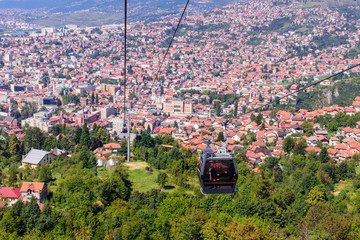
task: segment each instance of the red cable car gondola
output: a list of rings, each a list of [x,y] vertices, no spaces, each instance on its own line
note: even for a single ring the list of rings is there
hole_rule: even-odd
[[[233,193],[237,191],[236,186],[238,175],[237,169],[233,154],[227,151],[228,135],[228,130],[226,126],[228,122],[227,120],[225,123],[225,128],[227,131],[227,140],[225,145],[216,152],[215,152],[209,147],[205,149],[200,157],[198,168],[198,173],[200,184],[202,194],[214,194]]]

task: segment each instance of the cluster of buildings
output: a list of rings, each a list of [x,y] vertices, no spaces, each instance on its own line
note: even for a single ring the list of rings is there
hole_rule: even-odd
[[[319,116],[328,114],[333,116],[341,112],[350,116],[360,112],[356,106],[360,103],[360,97],[357,96],[351,107],[343,108],[336,105],[329,107],[325,107],[312,111],[301,109],[295,114],[284,111],[270,112],[272,111],[262,111],[263,119],[260,125],[250,120],[250,114],[244,116],[239,119],[233,119],[230,125],[228,150],[231,151],[238,149],[245,152],[246,156],[253,165],[262,163],[268,157],[272,156],[277,157],[286,156],[287,154],[283,149],[284,139],[288,136],[293,136],[299,140],[304,139],[308,146],[305,150],[308,152],[313,151],[319,154],[322,147],[328,147],[329,156],[338,162],[351,158],[356,154],[360,154],[360,121],[356,123],[356,128],[344,127],[334,134],[329,135],[324,126],[313,122],[314,118]],[[226,134],[222,124],[223,119],[200,119],[195,117],[185,120],[172,118],[172,121],[178,121],[179,128],[165,128],[159,127],[156,131],[177,137],[182,128],[185,132],[184,137],[180,138],[182,146],[193,150],[202,151],[209,145],[214,151],[225,143],[217,140],[221,131],[225,137]],[[310,137],[305,136],[303,127],[304,121],[311,125],[314,133]],[[250,141],[251,137],[255,138]],[[261,113],[254,113],[256,115]]]
[[[100,31],[70,25],[65,29],[44,28],[35,36],[2,38],[0,54],[1,63],[0,80],[0,127],[8,133],[23,137],[23,129],[32,126],[47,132],[56,124],[79,126],[86,122],[91,128],[95,123],[103,127],[114,137],[121,132],[124,124],[122,113],[125,107],[130,115],[132,129],[138,132],[149,130],[154,134],[167,134],[178,138],[184,147],[201,150],[210,139],[214,148],[222,143],[214,141],[222,130],[221,119],[216,116],[215,102],[219,101],[223,115],[258,107],[282,97],[300,87],[294,81],[306,84],[320,77],[343,69],[358,62],[359,54],[354,57],[349,56],[349,51],[359,45],[360,22],[335,9],[319,8],[300,8],[295,4],[273,5],[273,1],[267,0],[233,4],[202,15],[187,16],[181,26],[182,30],[176,37],[158,79],[154,78],[165,50],[173,27],[178,19],[165,19],[155,23],[145,24],[136,21],[128,26],[128,70],[126,89],[123,80],[123,25],[111,25],[98,27]],[[328,113],[333,115],[341,111],[350,115],[360,111],[360,101],[356,100],[351,107],[343,108],[336,106],[326,107],[313,111],[302,110],[296,114],[280,111],[273,116],[269,111],[262,112],[264,119],[264,128],[250,120],[250,115],[234,118],[231,125],[229,150],[243,147],[243,137],[251,132],[256,135],[256,140],[246,149],[248,157],[257,162],[269,155],[280,156],[285,154],[282,150],[282,141],[287,135],[302,131],[301,123],[305,120],[311,120],[315,116]],[[351,155],[356,149],[354,144],[337,149],[336,141],[323,133],[306,139],[313,150],[318,151],[312,144],[319,141],[335,147],[331,154],[340,160],[347,154]],[[237,106],[210,97],[210,93],[240,96]],[[344,135],[357,141],[357,131],[354,129]],[[281,99],[279,103],[286,103],[295,99],[296,95]],[[29,116],[25,114],[30,107],[37,112]],[[97,153],[101,158],[108,154],[102,149]],[[360,69],[355,67],[349,74],[358,74]],[[42,156],[51,156],[40,152],[36,161]],[[330,80],[323,83],[330,86],[334,82]],[[319,126],[319,131],[324,131],[323,126]],[[315,89],[311,86],[307,91]],[[275,146],[267,147],[271,143]]]
[[[95,28],[82,28],[71,25],[63,29],[45,28],[36,36],[3,38],[1,43],[4,47],[0,52],[3,66],[0,72],[0,99],[2,106],[2,115],[12,117],[26,105],[32,104],[39,110],[44,105],[46,113],[20,120],[8,119],[1,124],[7,131],[22,126],[36,126],[48,132],[54,124],[61,123],[79,125],[85,122],[91,125],[96,122],[114,134],[119,131],[118,125],[123,119],[117,117],[123,109],[125,91],[127,97],[125,106],[135,120],[149,114],[165,113],[177,116],[184,117],[189,114],[200,116],[210,116],[215,112],[212,101],[205,92],[240,95],[239,108],[254,108],[282,96],[299,87],[291,81],[300,79],[303,84],[308,83],[312,77],[322,76],[338,71],[357,62],[353,59],[348,57],[347,53],[359,43],[359,21],[350,19],[335,9],[315,8],[300,8],[294,4],[273,6],[271,1],[250,1],[245,3],[233,4],[206,14],[186,17],[182,25],[183,32],[177,36],[160,73],[162,84],[154,77],[159,67],[159,61],[153,60],[162,56],[170,32],[177,19],[169,19],[146,25],[142,23],[131,23],[129,27],[129,52],[127,85],[125,90],[123,83],[123,42],[121,36],[123,25],[111,25],[98,27],[100,31],[91,31]],[[345,40],[319,47],[317,39],[325,37],[339,39],[345,36]],[[224,114],[230,113],[235,105],[220,103]],[[77,99],[64,102],[64,95],[77,95]],[[179,99],[181,91],[197,91],[197,94],[185,94]],[[296,96],[281,99],[281,104],[293,100]],[[151,118],[142,119],[146,122],[159,121]],[[62,116],[55,108],[62,108]],[[323,83],[332,85],[332,80]],[[352,71],[358,74],[359,68]]]
[[[7,187],[0,187],[0,208],[7,206],[11,206],[17,202],[17,201],[30,202],[31,198],[35,198],[35,199],[40,206],[41,206],[41,202],[45,199],[46,199],[48,193],[47,188],[47,184],[42,182],[23,182],[21,188]]]
[[[7,206],[11,206],[18,201],[29,202],[31,198],[35,198],[41,209],[43,206],[42,202],[46,199],[48,193],[47,184],[43,182],[31,182],[23,181],[21,188],[8,187],[0,186],[0,208]],[[34,168],[46,165],[50,165],[57,157],[61,155],[67,158],[67,152],[56,148],[49,152],[41,150],[36,149],[32,149],[23,157],[22,162],[22,166],[19,168]]]

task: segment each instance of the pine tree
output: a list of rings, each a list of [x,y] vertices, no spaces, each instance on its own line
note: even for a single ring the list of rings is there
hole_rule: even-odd
[[[15,170],[13,170],[10,172],[9,181],[12,185],[13,184],[17,181],[17,174]]]
[[[20,144],[16,136],[17,135],[12,135],[10,140],[9,143],[9,151],[12,156],[19,154],[20,150]]]
[[[99,127],[101,128],[98,128],[96,135],[97,138],[104,144],[109,142],[110,138],[108,134],[104,128],[103,127]]]
[[[234,117],[236,118],[237,117],[238,109],[238,101],[235,102],[234,111]]]
[[[323,163],[327,163],[330,159],[326,148],[322,148],[320,154],[319,153],[319,158],[322,164]]]
[[[52,173],[50,168],[48,167],[50,166],[45,165],[41,167],[39,175],[39,180],[42,182],[48,183],[49,182],[53,179],[52,177]]]
[[[20,217],[21,213],[22,212],[24,207],[24,203],[21,201],[16,201],[14,205],[12,207],[12,211],[14,216],[16,216]]]
[[[168,181],[168,177],[166,173],[159,173],[159,174],[156,181],[161,188],[164,189],[165,186]]]
[[[217,141],[224,141],[225,140],[223,132],[220,132],[218,135]]]
[[[91,143],[90,134],[89,135],[89,130],[86,123],[85,122],[82,128],[80,140],[80,145],[87,146],[85,147],[90,147]]]
[[[250,115],[250,117],[251,121],[255,121],[256,117],[253,113]]]
[[[27,149],[28,150],[30,150],[32,148],[38,149],[42,149],[44,143],[46,138],[44,134],[39,128],[35,127],[29,127],[25,132],[24,142]]]
[[[99,104],[99,98],[97,93],[96,95],[96,100],[95,98],[96,104]]]
[[[82,132],[82,128],[78,127],[76,127],[74,136],[74,140],[75,144],[81,143],[80,142]]]
[[[91,104],[94,104],[95,98],[94,92],[92,92],[91,99]]]
[[[263,117],[263,116],[261,113],[257,115],[254,121],[255,121],[256,124],[259,125],[261,124]]]
[[[220,115],[222,111],[220,102],[218,101],[216,101],[214,106],[215,108],[216,115],[219,116]]]
[[[285,138],[283,146],[283,150],[287,153],[290,153],[294,147],[295,145],[295,140],[291,137],[289,136]]]
[[[127,144],[128,146],[127,141],[126,139],[122,139],[120,143],[120,147],[122,147],[117,151],[121,154],[119,155],[126,156],[127,152]]]
[[[259,97],[259,101],[262,102],[264,101],[264,99],[262,95],[260,93]]]
[[[292,151],[293,151],[294,154],[298,154],[305,155],[306,151],[305,150],[307,147],[306,141],[304,140],[300,140],[294,147]]]
[[[98,127],[96,123],[94,123],[93,128],[92,136],[96,136],[97,134]]]
[[[21,214],[21,218],[24,219],[24,220],[26,227],[27,230],[30,231],[35,227],[40,216],[41,212],[37,203],[34,197],[32,197],[30,203],[27,203]]]

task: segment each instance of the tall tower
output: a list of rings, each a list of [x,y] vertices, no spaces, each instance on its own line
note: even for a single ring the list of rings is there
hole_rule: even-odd
[[[8,116],[12,116],[11,115],[13,108],[11,102],[8,110]]]

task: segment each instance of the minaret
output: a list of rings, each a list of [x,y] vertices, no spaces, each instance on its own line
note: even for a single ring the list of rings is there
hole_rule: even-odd
[[[64,122],[63,117],[63,113],[64,112],[60,111],[60,123],[63,124]]]
[[[11,113],[13,109],[12,106],[11,102],[9,108],[8,112],[8,116],[11,116]]]

